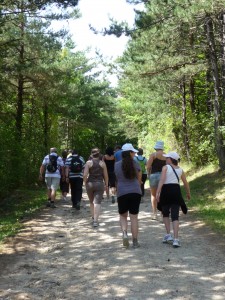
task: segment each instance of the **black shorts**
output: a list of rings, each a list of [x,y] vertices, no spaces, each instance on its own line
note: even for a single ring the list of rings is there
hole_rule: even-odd
[[[112,173],[108,173],[108,177],[109,181],[108,186],[111,188],[116,187],[116,177],[114,172]]]
[[[123,214],[127,212],[131,213],[129,214],[134,214],[134,215],[139,213],[139,208],[141,200],[141,194],[133,193],[128,193],[130,194],[123,195],[117,198],[118,206],[118,210],[119,214]]]

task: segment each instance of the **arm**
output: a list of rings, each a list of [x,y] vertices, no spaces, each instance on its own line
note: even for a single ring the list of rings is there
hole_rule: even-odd
[[[156,193],[156,199],[159,203],[159,201],[161,190],[166,178],[167,166],[164,166],[162,169],[162,171],[158,187]]]
[[[190,188],[186,178],[186,176],[184,172],[182,172],[181,178],[185,188],[187,197],[187,200],[190,200],[191,196],[190,198]]]
[[[140,170],[138,171],[137,169],[137,176],[140,186],[142,183],[142,171]]]
[[[92,161],[87,161],[85,165],[83,177],[84,184],[88,183],[87,182],[88,177],[89,173],[90,162]]]
[[[108,188],[108,174],[106,165],[103,161],[102,164],[101,163],[103,170],[103,175],[106,188]]]
[[[39,171],[39,179],[42,180],[44,175],[45,169],[45,165],[42,164]]]
[[[151,173],[152,164],[154,159],[153,154],[151,154],[148,161],[147,162],[146,168],[147,170],[147,174],[150,175]]]
[[[65,175],[66,181],[69,181],[69,166],[67,165],[65,165]]]

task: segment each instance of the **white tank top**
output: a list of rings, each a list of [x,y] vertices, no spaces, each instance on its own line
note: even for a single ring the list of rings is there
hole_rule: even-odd
[[[164,184],[170,184],[172,183],[179,184],[179,183],[175,174],[174,173],[174,172],[171,166],[170,165],[166,165],[167,167],[166,178]],[[174,168],[175,171],[179,179],[180,179],[183,171],[181,168],[176,168],[176,169]]]

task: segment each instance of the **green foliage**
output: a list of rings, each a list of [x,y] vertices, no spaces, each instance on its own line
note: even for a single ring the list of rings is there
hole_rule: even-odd
[[[22,221],[32,217],[37,210],[43,206],[44,202],[46,202],[46,197],[45,195],[46,191],[44,188],[43,190],[35,188],[31,190],[22,189],[24,190],[17,190],[12,194],[6,198],[4,202],[1,203],[0,214],[1,223],[0,224],[0,242],[6,237],[15,235],[23,226]]]
[[[224,54],[220,53],[223,42],[218,36],[222,37],[222,26],[217,16],[222,12],[222,1],[211,2],[187,1],[146,1],[144,12],[137,12],[136,19],[136,28],[131,34],[131,39],[125,52],[119,63],[122,73],[119,85],[119,91],[122,96],[120,107],[123,113],[123,118],[120,127],[133,136],[137,135],[139,139],[139,144],[145,146],[148,150],[157,138],[164,140],[168,150],[174,149],[196,165],[206,164],[210,162],[218,162],[218,158],[223,160],[223,152],[225,157],[225,149],[221,150],[220,156],[215,154],[215,149],[217,148],[216,133],[221,131],[224,126],[224,109],[224,102],[220,96],[219,101],[219,115],[216,115],[216,106],[213,76],[213,71],[209,59],[209,46],[204,25],[207,17],[212,16],[216,39],[216,51],[215,55],[219,57]],[[218,118],[222,119],[220,127],[216,127],[215,122]],[[218,69],[225,68],[219,64]]]
[[[217,171],[213,165],[208,165],[207,167],[196,170],[189,171],[188,178],[190,183],[191,193],[191,201],[187,204],[190,208],[194,209],[194,213],[208,224],[214,229],[223,233],[225,229],[225,191],[225,178],[224,173]]]
[[[109,142],[115,144],[118,136],[123,137],[122,131],[115,135],[114,143],[110,127],[114,120],[116,91],[110,87],[108,81],[99,79],[99,72],[95,71],[99,61],[89,61],[83,52],[76,51],[74,44],[65,30],[54,32],[50,30],[51,20],[67,18],[72,15],[65,10],[60,11],[60,7],[75,6],[78,1],[23,1],[24,7],[20,7],[21,1],[10,2],[6,1],[2,7],[5,13],[1,15],[2,27],[1,25],[2,37],[0,44],[1,53],[0,64],[1,68],[0,79],[0,138],[2,142],[0,148],[2,160],[0,171],[1,186],[0,191],[0,202],[15,189],[32,184],[37,181],[40,167],[43,157],[49,152],[49,148],[54,146],[59,149],[72,148],[78,148],[87,159],[91,146],[98,146],[104,149]],[[47,4],[58,4],[59,13],[53,13]],[[73,17],[77,16],[76,11],[72,11]],[[39,18],[42,13],[43,18]]]

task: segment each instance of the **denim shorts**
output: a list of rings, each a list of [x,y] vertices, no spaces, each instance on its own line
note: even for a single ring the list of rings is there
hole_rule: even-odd
[[[161,174],[161,172],[156,172],[158,173],[154,173],[150,175],[149,179],[150,187],[155,188],[157,188],[160,180]]]

